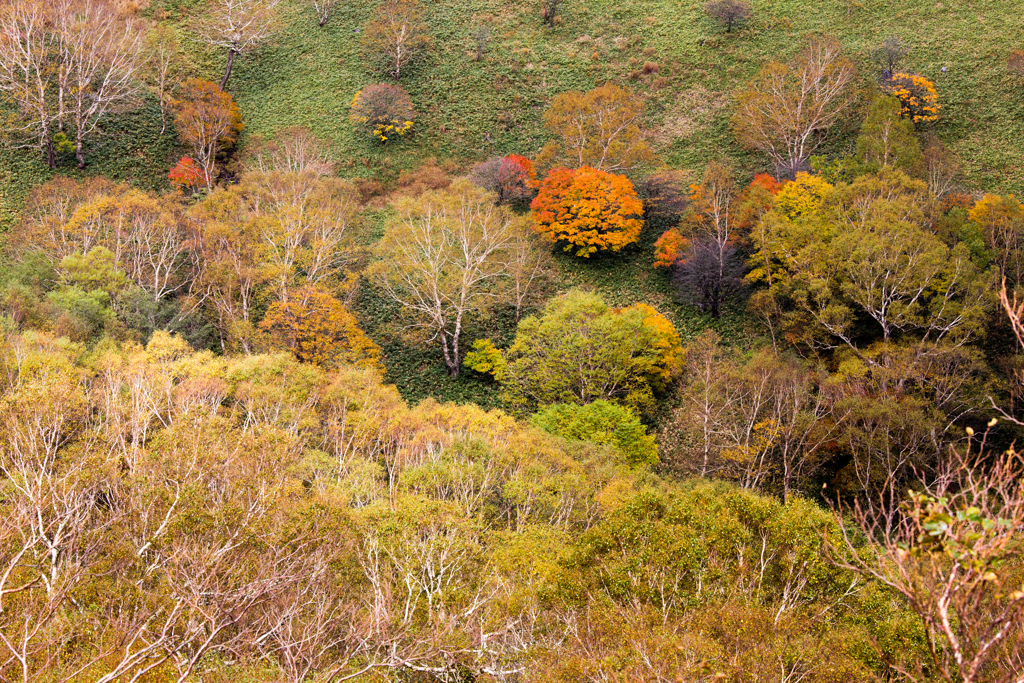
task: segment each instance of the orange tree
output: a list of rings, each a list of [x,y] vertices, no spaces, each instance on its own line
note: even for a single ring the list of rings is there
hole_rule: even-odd
[[[333,368],[342,363],[376,366],[381,350],[360,328],[355,318],[334,296],[315,287],[308,287],[296,292],[285,301],[278,301],[271,305],[259,327],[268,331],[277,343],[289,349],[299,361],[309,362]]]
[[[216,176],[214,172],[218,153],[233,146],[244,127],[239,109],[230,94],[223,91],[214,83],[200,79],[189,79],[183,85],[180,97],[172,103],[178,135],[182,142],[192,147],[194,161],[200,165],[206,177],[207,188],[211,188]]]
[[[889,92],[900,100],[901,108],[901,115],[910,119],[916,125],[933,122],[938,120],[939,105],[937,91],[933,82],[917,74],[901,73],[895,73],[886,85]]]
[[[587,167],[574,170],[555,167],[542,183],[537,196],[531,204],[535,224],[534,229],[567,251],[574,251],[577,256],[587,257],[599,251],[619,251],[625,246],[636,242],[641,231],[643,206],[631,182],[626,177]]]

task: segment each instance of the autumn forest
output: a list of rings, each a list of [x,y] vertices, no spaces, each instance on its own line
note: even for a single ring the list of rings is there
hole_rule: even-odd
[[[527,0],[1,0],[0,5],[0,683],[1024,683],[1024,335],[1024,69],[1024,19],[1007,0],[928,4],[913,0]]]

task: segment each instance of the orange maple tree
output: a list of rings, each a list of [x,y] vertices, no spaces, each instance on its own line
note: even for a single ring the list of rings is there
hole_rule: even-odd
[[[208,184],[208,178],[202,167],[191,157],[183,156],[169,172],[168,177],[171,184],[180,189],[188,188],[194,192],[199,188]]]
[[[315,287],[309,287],[297,291],[285,301],[278,301],[271,305],[260,325],[263,330],[268,331],[277,342],[290,350],[298,360],[329,367],[351,363],[359,365],[377,366],[381,350],[363,331],[354,317],[336,297]]]
[[[182,142],[192,147],[194,160],[202,169],[206,177],[207,186],[210,190],[216,177],[215,171],[218,153],[233,147],[244,127],[239,109],[230,94],[222,91],[216,83],[194,78],[186,81],[181,88],[180,97],[171,103],[175,114],[175,123],[179,138]]]
[[[587,167],[576,169],[554,168],[541,184],[538,194],[531,204],[534,220],[534,229],[554,243],[562,245],[565,251],[575,251],[576,256],[587,257],[599,251],[617,251],[637,241],[642,227],[643,206],[631,182],[626,177]]]

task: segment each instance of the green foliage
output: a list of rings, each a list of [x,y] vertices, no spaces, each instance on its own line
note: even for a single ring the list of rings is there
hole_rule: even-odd
[[[912,175],[920,174],[923,170],[924,160],[920,145],[917,140],[912,122],[901,116],[899,99],[891,96],[878,95],[873,100],[856,142],[857,155],[860,160],[867,165],[868,169],[875,170],[883,166],[892,166]]]
[[[658,462],[657,447],[654,436],[646,434],[646,429],[637,417],[627,409],[604,400],[599,400],[583,406],[572,404],[556,404],[543,409],[529,419],[531,423],[549,433],[569,439],[614,445],[628,463],[635,465],[652,465]]]
[[[65,257],[58,266],[68,280],[75,285],[87,290],[99,290],[112,294],[118,292],[128,284],[129,280],[123,273],[117,270],[115,256],[110,250],[104,247],[94,247],[86,254],[75,254]]]
[[[655,410],[654,393],[663,391],[668,381],[678,372],[680,361],[679,337],[672,325],[651,307],[640,304],[621,309],[612,309],[596,294],[574,290],[550,301],[541,315],[527,317],[519,323],[515,340],[505,353],[505,365],[498,377],[514,405],[524,409],[556,403],[586,404],[599,399],[614,400],[645,415]]]

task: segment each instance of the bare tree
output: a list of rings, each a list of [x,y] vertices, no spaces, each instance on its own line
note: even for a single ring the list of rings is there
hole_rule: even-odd
[[[746,22],[752,16],[752,9],[750,5],[740,0],[715,0],[705,5],[705,10],[708,15],[726,27],[727,33],[730,33],[734,25]]]
[[[147,38],[152,85],[160,103],[161,111],[161,135],[165,134],[167,109],[171,99],[171,94],[181,82],[182,72],[174,29],[164,24],[159,24],[150,31]]]
[[[211,6],[202,13],[198,28],[200,39],[212,46],[228,50],[228,57],[224,75],[220,83],[221,91],[225,88],[229,79],[235,57],[252,50],[277,32],[280,26],[277,8],[282,0],[212,0]]]
[[[541,16],[543,21],[548,27],[553,28],[556,24],[556,20],[565,0],[542,0],[541,5]]]
[[[742,256],[736,247],[728,242],[721,242],[710,236],[699,236],[691,240],[689,247],[675,267],[674,280],[683,299],[717,319],[720,315],[722,305],[745,290],[743,277],[745,268]]]
[[[832,38],[813,39],[789,65],[771,61],[738,96],[738,104],[733,123],[736,134],[742,144],[767,154],[782,173],[790,176],[805,168],[809,157],[821,143],[824,135],[830,127],[837,123],[852,104],[851,90],[854,74],[853,64],[843,56],[838,42]]]
[[[11,134],[25,136],[29,141],[26,145],[38,146],[45,155],[50,168],[55,168],[55,161],[52,131],[58,119],[55,97],[57,73],[54,63],[57,42],[48,27],[52,17],[52,10],[49,5],[24,0],[0,7],[0,91],[6,94],[17,107],[21,121],[20,125],[12,126]]]
[[[903,60],[910,52],[909,48],[904,45],[898,36],[888,36],[879,47],[874,50],[873,55],[875,62],[880,66],[881,72],[881,80],[886,81],[892,78],[893,74],[899,70],[900,65]]]
[[[735,220],[734,204],[738,196],[732,170],[728,164],[712,161],[706,169],[702,183],[694,194],[693,216],[694,230],[687,249],[674,267],[675,280],[684,299],[719,318],[721,305],[744,290],[743,274],[745,269],[742,256],[736,247],[733,232]]]
[[[513,293],[516,310],[516,320],[519,320],[524,306],[538,284],[550,278],[553,265],[551,259],[550,250],[537,246],[536,236],[524,226],[513,232],[507,263],[507,267],[514,286]]]
[[[251,140],[248,146],[256,149],[245,161],[245,169],[267,173],[277,170],[301,174],[312,173],[318,176],[325,176],[333,174],[335,167],[329,144],[316,137],[309,129],[297,125],[280,130],[271,141]]]
[[[481,61],[484,53],[491,40],[491,30],[486,26],[480,26],[475,29],[473,33],[473,38],[476,46],[475,57],[475,61],[477,62]]]
[[[312,4],[318,20],[318,25],[322,27],[326,24],[338,0],[312,0]]]
[[[83,139],[95,130],[102,117],[130,105],[142,89],[141,74],[143,62],[141,29],[130,19],[122,20],[105,0],[66,0],[58,5],[56,28],[59,39],[60,67],[58,80],[61,110],[67,109],[75,131],[75,153],[79,168],[84,168]]]
[[[920,619],[927,637],[931,660],[928,664],[887,658],[890,667],[910,681],[924,681],[936,676],[949,683],[1018,683],[1024,680],[1019,664],[1024,656],[1024,641],[1019,637],[1024,624],[1024,591],[1015,583],[1005,559],[1019,556],[1019,539],[1024,527],[1024,485],[1019,476],[1024,460],[1011,450],[996,456],[953,453],[949,466],[930,487],[919,493],[911,492],[898,512],[884,513],[869,499],[857,502],[853,508],[840,508],[860,531],[877,544],[859,544],[840,518],[841,539],[833,549],[833,561],[839,566],[879,582],[899,594]]]

